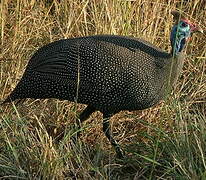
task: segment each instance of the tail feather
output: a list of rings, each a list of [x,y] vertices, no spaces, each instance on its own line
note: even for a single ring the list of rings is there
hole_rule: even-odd
[[[5,105],[4,104],[12,102],[8,96],[1,104],[1,105]]]
[[[3,105],[7,103],[11,103],[12,101],[12,99],[10,97],[10,95],[4,100],[2,100],[4,101],[0,104]]]
[[[19,93],[18,92],[18,88],[17,87],[10,93],[12,94],[8,95],[8,97],[1,103],[0,104],[1,105],[2,105],[13,102],[14,100],[16,105],[17,104],[23,100],[25,100],[25,98],[20,98],[22,97],[18,95]],[[16,101],[17,100],[19,101]]]
[[[4,105],[8,103],[10,103],[14,101],[15,101],[15,105],[19,104],[21,101],[21,103],[25,101],[25,98],[23,99],[12,98],[12,96],[10,95],[1,103],[0,104],[0,105]]]

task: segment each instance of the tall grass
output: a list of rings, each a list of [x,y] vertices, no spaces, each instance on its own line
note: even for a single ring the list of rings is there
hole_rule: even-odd
[[[76,143],[71,139],[76,133],[74,125],[76,114],[80,113],[85,106],[80,104],[75,109],[75,103],[70,103],[53,99],[47,100],[27,100],[22,104],[16,105],[0,106],[0,178],[5,179],[182,179],[206,179],[206,68],[206,54],[205,35],[194,34],[191,39],[186,50],[188,55],[185,61],[183,72],[173,93],[167,101],[147,110],[131,112],[120,112],[111,119],[114,134],[127,153],[128,158],[121,160],[116,160],[114,151],[103,134],[101,128],[102,117],[100,113],[94,113],[90,119],[82,126],[81,137]],[[170,49],[169,35],[172,23],[171,9],[183,10],[190,19],[205,29],[206,9],[204,0],[183,1],[145,0],[128,1],[114,0],[73,0],[55,1],[2,0],[0,4],[1,51],[0,56],[0,95],[1,101],[10,93],[20,79],[29,59],[38,48],[48,43],[59,39],[97,34],[115,34],[139,37],[149,41],[167,51]]]

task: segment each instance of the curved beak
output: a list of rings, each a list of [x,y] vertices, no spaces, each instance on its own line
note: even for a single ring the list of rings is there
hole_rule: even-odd
[[[194,24],[190,24],[191,30],[192,33],[199,32],[200,33],[204,33],[203,29],[200,27]]]

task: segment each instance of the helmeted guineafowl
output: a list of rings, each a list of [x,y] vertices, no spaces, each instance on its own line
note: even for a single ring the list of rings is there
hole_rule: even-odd
[[[192,32],[200,31],[200,28],[189,22],[186,18],[182,16],[176,11],[172,12],[176,21],[172,29],[170,38],[172,47],[171,53],[167,53],[147,42],[140,39],[122,36],[108,35],[99,35],[75,38],[60,40],[49,44],[39,49],[30,60],[24,73],[22,78],[13,91],[4,102],[13,101],[17,99],[32,98],[44,99],[45,98],[57,98],[61,100],[69,100],[88,105],[84,111],[80,115],[80,122],[86,120],[93,112],[98,110],[103,113],[103,130],[106,136],[114,147],[119,157],[123,156],[123,152],[113,137],[110,131],[109,118],[114,114],[122,110],[140,110],[148,108],[156,104],[164,97],[167,92],[169,87],[176,81],[183,65],[183,55],[182,51],[188,38]]]

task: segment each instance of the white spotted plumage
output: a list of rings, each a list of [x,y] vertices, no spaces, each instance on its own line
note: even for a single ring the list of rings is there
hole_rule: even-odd
[[[11,99],[24,98],[53,98],[64,99],[72,101],[76,100],[77,82],[79,72],[78,103],[89,104],[102,112],[112,113],[124,110],[145,109],[157,103],[163,96],[163,92],[161,92],[159,87],[164,85],[164,67],[160,69],[154,62],[161,61],[167,65],[166,61],[171,60],[171,55],[153,46],[147,42],[137,39],[120,36],[102,35],[70,39],[57,41],[45,46],[35,53],[29,62],[23,77],[10,97]]]

